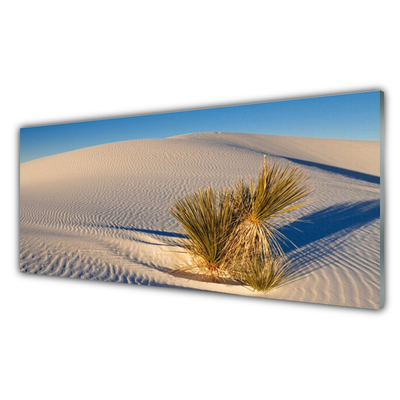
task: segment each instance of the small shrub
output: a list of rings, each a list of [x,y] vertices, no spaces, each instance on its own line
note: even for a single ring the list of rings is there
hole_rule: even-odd
[[[230,278],[249,286],[258,291],[265,292],[274,288],[283,283],[291,274],[289,265],[286,261],[278,239],[284,236],[275,228],[274,223],[277,218],[304,205],[302,201],[311,191],[306,175],[296,167],[292,168],[289,164],[283,167],[278,164],[268,164],[264,155],[264,164],[257,181],[250,179],[249,186],[240,179],[233,189],[215,190],[210,186],[176,200],[170,210],[172,216],[176,218],[186,232],[186,238],[181,243],[191,256],[192,264],[185,268],[178,268],[211,276],[217,280]]]
[[[183,198],[176,200],[170,210],[171,214],[179,221],[186,234],[186,239],[181,242],[182,246],[186,249],[191,256],[193,263],[193,267],[197,268],[199,271],[216,277],[224,275],[228,259],[229,249],[226,244],[236,225],[237,217],[236,211],[232,206],[232,202],[231,191],[227,190],[216,191],[210,187],[200,189],[192,194],[185,195]]]
[[[266,253],[272,256],[282,256],[283,252],[278,239],[285,237],[275,228],[274,223],[277,218],[304,205],[299,201],[305,198],[310,192],[311,188],[307,181],[306,175],[296,167],[292,168],[289,163],[284,168],[278,164],[268,165],[264,155],[264,163],[257,182],[250,180],[249,185],[245,185],[241,179],[234,188],[233,197],[236,210],[242,221],[237,224],[228,245],[238,257],[253,257],[254,255]]]
[[[235,276],[238,281],[252,288],[256,291],[265,293],[277,287],[288,280],[288,279],[293,273],[289,263],[282,257],[274,257],[266,256],[268,257],[257,256],[249,259],[244,264],[237,268]]]

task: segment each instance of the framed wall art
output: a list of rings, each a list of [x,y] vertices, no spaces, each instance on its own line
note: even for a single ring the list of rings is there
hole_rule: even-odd
[[[23,273],[143,285],[186,288],[248,296],[373,309],[382,308],[384,295],[383,244],[380,231],[383,221],[382,193],[383,93],[379,91],[364,92],[240,105],[63,124],[25,127],[20,130],[20,269]]]

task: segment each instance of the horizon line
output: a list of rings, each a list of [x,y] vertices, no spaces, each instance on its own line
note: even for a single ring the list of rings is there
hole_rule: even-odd
[[[225,131],[197,131],[160,138],[161,137],[153,137],[143,138],[124,140],[119,140],[111,142],[107,142],[81,147],[75,149],[59,152],[41,157],[33,158],[19,163],[22,164],[33,161],[62,154],[69,153],[76,151],[109,144],[128,142],[134,141],[149,140],[158,140],[171,139],[176,137],[199,134],[204,134],[211,133],[222,134],[226,133],[230,134],[253,135],[259,135],[279,137],[298,138],[324,140],[334,140],[354,142],[375,142],[380,143],[380,140],[366,139],[348,139],[324,137],[309,136],[287,135],[282,135],[261,133],[249,132]]]

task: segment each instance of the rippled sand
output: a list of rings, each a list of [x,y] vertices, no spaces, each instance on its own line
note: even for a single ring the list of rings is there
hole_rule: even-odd
[[[20,164],[20,267],[22,272],[99,280],[165,286],[193,288],[254,296],[369,308],[380,308],[380,224],[379,143],[355,141],[209,132],[184,135],[163,139],[135,140],[96,146],[43,158]],[[299,247],[288,244],[285,249],[298,273],[289,283],[267,294],[255,293],[242,286],[213,283],[171,275],[168,271],[187,262],[187,255],[175,244],[181,230],[167,210],[176,197],[205,185],[222,186],[236,181],[238,177],[257,177],[264,153],[272,160],[299,166],[307,172],[314,186],[312,201],[305,207],[292,214],[292,218],[281,222],[282,232]]]

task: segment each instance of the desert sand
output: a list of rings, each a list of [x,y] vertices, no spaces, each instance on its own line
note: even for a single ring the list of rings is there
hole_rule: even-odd
[[[380,308],[380,197],[379,142],[306,138],[236,133],[204,132],[159,139],[134,140],[96,146],[33,160],[20,164],[20,267],[22,272],[86,279],[172,287],[181,287],[252,296],[368,308]],[[171,270],[188,262],[188,255],[176,244],[181,234],[179,224],[169,215],[169,207],[175,198],[206,185],[222,186],[233,183],[240,177],[257,177],[264,153],[270,160],[299,166],[307,173],[314,188],[309,204],[280,221],[281,230],[297,247],[288,241],[284,248],[298,274],[288,283],[266,294],[255,292],[243,286],[203,281],[196,276],[178,276],[171,274]]]

